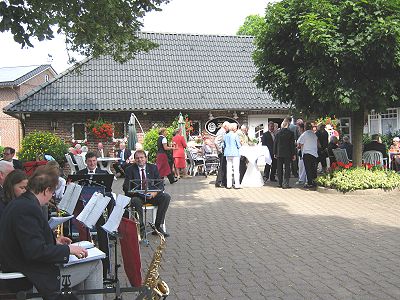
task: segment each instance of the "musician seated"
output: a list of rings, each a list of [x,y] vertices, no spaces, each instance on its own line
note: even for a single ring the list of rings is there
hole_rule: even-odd
[[[109,272],[109,249],[108,245],[109,243],[107,235],[105,231],[100,227],[106,223],[102,215],[98,221],[96,225],[96,229],[98,236],[98,241],[99,249],[106,253],[106,257],[103,261],[103,274],[105,280]],[[95,174],[109,174],[107,171],[103,170],[98,167],[97,156],[94,152],[87,152],[85,161],[87,166],[88,167],[77,172],[78,175]],[[113,206],[111,201],[107,208],[107,212],[111,212]]]
[[[77,172],[77,174],[110,174],[105,170],[101,170],[103,169],[98,168],[97,161],[97,155],[93,152],[87,152],[86,155],[85,161],[87,166],[88,167]]]
[[[168,208],[171,196],[163,191],[164,185],[159,173],[156,165],[147,163],[147,157],[145,151],[141,150],[137,150],[134,155],[135,163],[126,168],[125,175],[125,180],[123,185],[123,189],[126,195],[132,197],[131,202],[132,205],[138,213],[140,221],[141,231],[144,231],[143,214],[142,207],[144,203],[149,203],[158,207],[155,223],[156,229],[166,237],[170,236],[160,227],[164,222],[166,212]],[[143,193],[139,193],[139,189],[140,191],[149,190],[146,197]],[[133,191],[138,189],[138,192]],[[157,234],[154,231],[153,234]]]
[[[60,288],[60,280],[62,275],[71,275],[71,287],[83,284],[86,289],[98,289],[103,287],[102,274],[102,265],[101,260],[95,260],[66,267],[62,266],[69,261],[69,256],[74,255],[79,258],[85,258],[88,253],[86,249],[71,244],[71,239],[61,236],[56,240],[46,218],[42,214],[41,206],[48,204],[58,184],[57,176],[45,169],[38,169],[29,180],[26,192],[12,201],[7,205],[0,221],[0,261],[3,272],[22,272],[27,278],[5,281],[6,288],[13,292],[29,290],[34,286],[43,298],[51,300],[57,299]],[[85,299],[102,299],[103,295],[94,295]]]

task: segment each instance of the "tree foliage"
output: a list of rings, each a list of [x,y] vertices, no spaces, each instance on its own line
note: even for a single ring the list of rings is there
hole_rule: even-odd
[[[243,25],[241,25],[237,32],[237,35],[243,35],[256,36],[262,33],[262,31],[265,25],[265,22],[263,17],[259,15],[250,15],[246,17],[246,18]]]
[[[256,36],[256,49],[253,56],[257,69],[256,81],[258,86],[282,102],[294,104],[296,108],[304,112],[319,113],[323,115],[344,112],[353,112],[353,134],[361,135],[365,112],[371,109],[381,110],[399,104],[400,77],[400,2],[396,0],[285,0],[267,6],[265,18],[266,26],[260,35]]]
[[[66,1],[50,0],[8,0],[0,2],[0,32],[10,31],[14,35],[14,40],[23,47],[33,47],[31,39],[36,37],[39,41],[50,40],[54,37],[54,32],[66,34],[66,46],[69,51],[75,51],[82,55],[96,57],[104,54],[111,55],[117,61],[125,61],[131,58],[139,51],[143,50],[147,51],[156,45],[148,40],[139,38],[137,33],[142,26],[141,18],[148,12],[159,9],[160,4],[169,2],[169,0],[71,0]]]
[[[400,73],[400,2],[396,0],[307,0],[303,1],[291,0],[284,0],[267,7],[265,19],[266,23],[265,30],[256,39],[257,49],[253,55],[258,71],[256,79],[258,86],[269,92],[278,99],[286,103],[293,103],[296,107],[313,112],[319,111],[326,114],[335,111],[338,107],[352,111],[363,108],[381,110],[399,100],[400,81],[398,80]]]

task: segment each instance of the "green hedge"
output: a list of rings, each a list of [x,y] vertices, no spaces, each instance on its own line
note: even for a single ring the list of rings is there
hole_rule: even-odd
[[[48,154],[54,157],[55,160],[61,165],[63,165],[65,161],[65,153],[67,153],[68,145],[63,142],[60,137],[50,132],[44,131],[34,131],[23,138],[21,150],[18,154],[18,158],[23,161],[34,161],[38,159],[40,160],[44,158],[44,154]]]
[[[355,167],[353,168],[336,170],[330,173],[320,176],[316,179],[316,183],[321,186],[338,190],[344,192],[369,189],[382,189],[389,190],[397,188],[400,188],[400,175],[391,170],[386,170],[379,167],[374,167],[370,170],[364,167]]]

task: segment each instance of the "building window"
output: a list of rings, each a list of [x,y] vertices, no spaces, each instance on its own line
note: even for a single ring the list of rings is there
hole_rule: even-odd
[[[72,138],[74,142],[83,142],[87,140],[87,138],[86,127],[84,123],[73,123],[72,126]]]
[[[116,122],[112,125],[114,125],[114,129],[113,138],[116,140],[123,140],[126,135],[126,130],[125,123],[123,122]]]
[[[199,121],[192,121],[192,126],[193,130],[190,133],[191,136],[197,136],[201,135],[202,131],[201,133],[201,122]]]
[[[387,134],[391,133],[397,129],[397,109],[395,108],[390,108],[388,109],[387,109],[386,113],[382,113],[381,116],[382,128],[382,132],[383,134]]]

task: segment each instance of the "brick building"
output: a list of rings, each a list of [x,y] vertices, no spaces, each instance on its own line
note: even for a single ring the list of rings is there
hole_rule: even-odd
[[[0,145],[5,146],[10,146],[16,149],[19,149],[22,133],[21,123],[19,122],[18,118],[14,118],[4,113],[3,112],[3,108],[11,102],[19,99],[28,92],[34,88],[49,81],[52,78],[56,76],[56,73],[50,65],[36,65],[34,66],[4,67],[0,68]]]
[[[127,135],[127,125],[131,112],[135,113],[145,131],[155,125],[169,124],[181,112],[188,115],[194,123],[194,134],[201,133],[205,128],[206,121],[215,117],[229,117],[241,123],[248,123],[250,128],[249,132],[252,137],[259,137],[266,128],[269,120],[279,121],[289,114],[289,107],[276,101],[267,93],[257,88],[253,80],[256,70],[251,57],[254,48],[253,37],[204,35],[143,33],[145,37],[157,43],[158,47],[146,53],[139,54],[133,59],[123,64],[117,63],[109,57],[102,57],[95,59],[86,59],[77,66],[69,69],[47,83],[31,91],[5,108],[7,114],[21,120],[27,133],[37,129],[54,131],[66,141],[78,141],[87,140],[91,149],[95,142],[86,132],[85,123],[88,118],[94,119],[100,117],[115,124],[115,139],[120,138]]]

